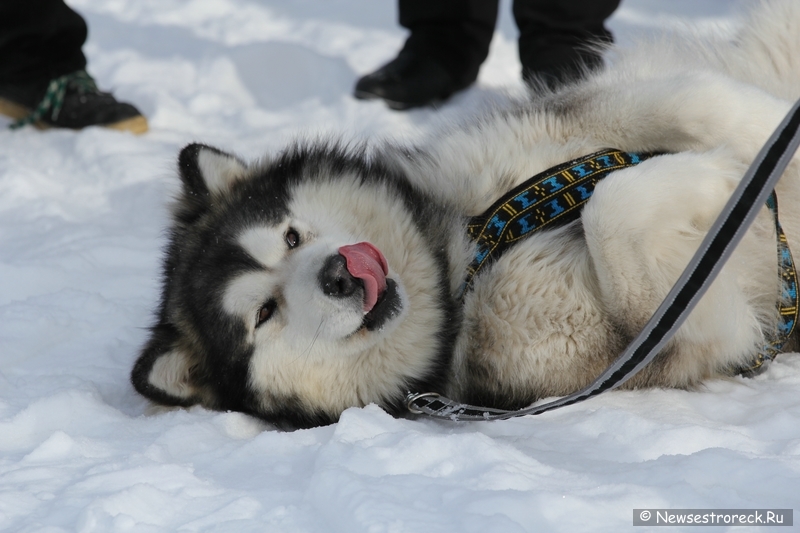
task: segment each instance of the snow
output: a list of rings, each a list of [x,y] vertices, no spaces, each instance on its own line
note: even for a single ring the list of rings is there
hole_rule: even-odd
[[[800,500],[800,357],[785,354],[760,377],[709,383],[702,391],[659,390],[611,393],[552,413],[498,422],[457,424],[392,418],[374,406],[346,411],[338,425],[284,433],[242,414],[199,409],[155,411],[129,386],[128,373],[152,321],[159,290],[159,262],[167,216],[166,203],[177,187],[172,167],[179,148],[192,140],[218,145],[249,159],[277,149],[298,135],[340,131],[350,138],[393,136],[412,139],[432,123],[488,106],[504,91],[520,92],[514,26],[508,1],[502,4],[497,35],[477,85],[438,111],[392,112],[377,102],[358,102],[349,95],[355,79],[393,57],[404,38],[391,0],[69,0],[88,20],[91,35],[85,49],[99,85],[136,104],[148,115],[152,130],[142,137],[93,128],[81,132],[4,129],[8,122],[0,118],[0,399],[0,530],[12,532],[428,532],[621,531],[631,527],[633,508],[793,508]],[[623,46],[632,36],[691,17],[703,28],[730,28],[734,6],[728,0],[625,0],[610,24]]]

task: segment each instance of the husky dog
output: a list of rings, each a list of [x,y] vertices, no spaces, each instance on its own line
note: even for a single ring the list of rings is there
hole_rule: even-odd
[[[762,1],[748,15],[735,37],[663,37],[627,50],[612,50],[612,65],[580,82],[441,129],[417,146],[405,147],[389,142],[353,147],[337,141],[302,141],[250,165],[227,153],[198,143],[184,148],[177,163],[183,190],[174,205],[171,232],[163,266],[163,292],[156,325],[133,370],[132,381],[137,391],[160,404],[244,411],[278,424],[301,427],[335,422],[345,408],[375,403],[399,415],[408,391],[444,393],[457,400],[500,408],[521,408],[540,398],[574,392],[596,378],[637,334],[679,276],[754,157],[800,93],[800,1]],[[625,387],[692,387],[747,366],[777,327],[781,291],[773,216],[765,207],[724,269],[668,346]],[[616,171],[599,183],[577,221],[525,238],[475,276],[467,292],[461,292],[474,249],[465,224],[529,176],[608,146],[625,151],[663,153],[632,167]],[[795,159],[777,187],[781,220],[791,248],[800,251],[800,162]]]

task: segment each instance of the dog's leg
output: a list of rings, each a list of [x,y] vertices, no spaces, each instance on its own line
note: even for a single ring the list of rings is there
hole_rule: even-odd
[[[698,72],[653,79],[626,81],[613,72],[553,97],[551,104],[565,138],[581,135],[596,139],[601,146],[611,146],[627,150],[680,152],[690,150],[707,150],[722,146],[730,147],[737,158],[749,164],[791,107],[789,102],[779,99],[760,89],[714,73]]]
[[[744,170],[727,149],[705,153],[687,153],[654,158],[636,167],[616,172],[600,183],[582,215],[588,245],[596,271],[603,305],[623,334],[630,339],[639,332],[674,284],[739,181]],[[690,387],[706,378],[726,373],[749,360],[763,341],[763,331],[775,323],[779,283],[774,226],[766,208],[716,280],[691,314],[669,346],[631,385]]]
[[[564,139],[583,134],[595,139],[594,147],[615,147],[632,151],[652,151],[679,152],[688,150],[703,151],[725,146],[730,152],[730,157],[749,166],[774,130],[791,107],[791,103],[777,98],[762,90],[719,74],[696,72],[676,76],[623,83],[610,72],[553,98],[554,114]],[[800,154],[796,156],[776,187],[780,203],[791,206],[800,201]],[[792,249],[800,249],[800,213],[793,209],[784,209],[780,216]],[[559,113],[558,105],[564,106]]]
[[[676,152],[691,150],[703,151],[722,146],[728,146],[738,160],[749,164],[791,107],[790,103],[775,97],[758,88],[713,72],[663,73],[654,78],[629,78],[617,71],[611,70],[575,86],[515,108],[437,132],[422,149],[395,153],[393,158],[417,185],[471,215],[480,213],[502,194],[525,179],[550,167],[597,150],[610,147],[630,151],[653,151]]]

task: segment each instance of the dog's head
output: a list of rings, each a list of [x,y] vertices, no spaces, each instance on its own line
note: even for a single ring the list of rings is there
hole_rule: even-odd
[[[165,254],[162,297],[158,321],[131,374],[137,391],[161,404],[186,406],[199,403],[212,408],[244,411],[284,425],[305,426],[334,422],[345,408],[376,403],[392,411],[399,409],[406,391],[439,389],[453,338],[455,305],[450,294],[447,259],[441,241],[443,215],[435,209],[425,209],[426,201],[398,175],[356,154],[334,147],[296,147],[273,159],[250,166],[219,150],[197,144],[186,147],[178,158],[183,190],[175,205],[169,244]]]

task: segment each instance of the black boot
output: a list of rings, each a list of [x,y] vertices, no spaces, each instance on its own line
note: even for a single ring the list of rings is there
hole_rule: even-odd
[[[400,110],[438,103],[475,82],[481,65],[488,53],[497,14],[497,0],[398,0],[400,25],[410,30],[410,34],[397,58],[376,71],[358,80],[354,93],[356,97],[364,99],[377,98],[385,100],[391,108]]]
[[[17,120],[11,127],[16,128],[31,124],[39,128],[56,127],[60,128],[79,129],[90,126],[100,126],[132,132],[137,134],[147,132],[148,126],[145,117],[131,104],[117,101],[113,95],[99,90],[91,77],[84,71],[78,71],[53,80],[18,83],[0,83],[0,113]]]
[[[436,104],[446,99],[456,92],[467,87],[470,83],[457,83],[448,72],[432,59],[424,55],[404,50],[395,59],[374,72],[359,79],[355,86],[354,97],[361,99],[383,99],[391,109],[402,110]]]

